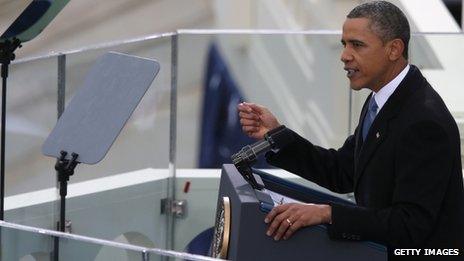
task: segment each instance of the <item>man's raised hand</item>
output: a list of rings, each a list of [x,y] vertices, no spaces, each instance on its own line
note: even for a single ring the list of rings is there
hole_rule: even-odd
[[[276,118],[266,107],[257,104],[242,102],[237,107],[243,132],[247,134],[250,137],[257,139],[263,139],[265,134],[269,131],[281,125]]]

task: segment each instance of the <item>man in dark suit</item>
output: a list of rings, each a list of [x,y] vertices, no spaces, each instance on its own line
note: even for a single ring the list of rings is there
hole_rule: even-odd
[[[266,217],[265,222],[270,224],[267,234],[276,240],[289,238],[298,228],[319,224],[328,224],[328,231],[331,238],[345,240],[370,240],[387,245],[390,259],[395,259],[395,250],[410,248],[422,249],[420,254],[425,255],[425,249],[453,249],[452,254],[464,255],[464,197],[459,134],[456,124],[445,104],[416,67],[408,64],[408,44],[410,36],[409,24],[401,10],[392,4],[384,1],[375,1],[360,5],[350,12],[343,26],[342,43],[344,47],[341,57],[352,89],[357,90],[365,88],[372,90],[363,107],[359,122],[354,134],[348,137],[343,146],[337,150],[320,148],[293,132],[295,140],[288,146],[276,152],[270,152],[266,156],[269,163],[299,175],[333,191],[341,193],[354,192],[357,205],[353,206],[331,203],[326,205],[306,204],[286,204],[275,207]],[[253,138],[261,139],[266,132],[280,125],[272,113],[263,106],[249,103],[243,103],[238,106],[243,131]]]

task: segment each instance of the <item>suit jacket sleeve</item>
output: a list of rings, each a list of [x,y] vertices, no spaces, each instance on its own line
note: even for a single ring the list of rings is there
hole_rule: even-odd
[[[340,193],[347,193],[353,191],[354,159],[355,138],[356,133],[348,138],[340,149],[336,150],[332,149],[326,149],[314,145],[310,142],[292,131],[292,135],[294,135],[294,141],[277,153],[271,152],[267,152],[266,157],[267,161],[272,165],[282,168],[314,182],[333,191]]]
[[[332,203],[332,224],[329,228],[329,234],[332,238],[364,240],[372,240],[392,246],[412,247],[421,245],[427,238],[435,224],[440,211],[440,207],[446,193],[452,171],[453,160],[450,139],[444,129],[437,123],[430,121],[422,121],[410,125],[402,134],[397,146],[395,158],[395,183],[392,199],[391,206],[381,209],[375,209],[356,206],[349,206]]]

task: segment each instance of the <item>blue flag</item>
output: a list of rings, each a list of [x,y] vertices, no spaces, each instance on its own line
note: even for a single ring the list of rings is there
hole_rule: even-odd
[[[231,155],[239,151],[244,146],[257,141],[248,137],[242,132],[237,110],[237,105],[244,101],[243,97],[238,86],[232,77],[216,45],[212,44],[209,49],[204,86],[204,94],[202,118],[201,143],[200,148],[199,168],[219,168],[225,163],[231,163]],[[254,167],[261,167],[268,166],[262,156]]]

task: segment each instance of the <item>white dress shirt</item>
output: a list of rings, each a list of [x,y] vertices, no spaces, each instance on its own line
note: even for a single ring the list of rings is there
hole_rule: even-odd
[[[377,93],[373,91],[373,96],[378,106],[377,113],[379,112],[391,95],[396,89],[409,71],[410,65],[408,64],[394,79],[380,89]]]

